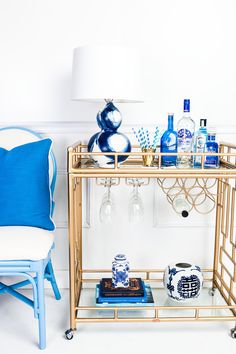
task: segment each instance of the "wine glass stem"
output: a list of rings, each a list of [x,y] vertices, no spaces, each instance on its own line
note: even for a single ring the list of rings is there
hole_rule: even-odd
[[[109,184],[107,188],[108,188],[107,200],[110,201],[111,197],[111,187]]]
[[[135,197],[138,197],[138,185],[136,184],[134,188],[134,193]]]

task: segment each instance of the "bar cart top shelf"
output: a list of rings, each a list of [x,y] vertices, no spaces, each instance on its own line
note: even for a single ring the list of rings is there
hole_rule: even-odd
[[[204,168],[204,157],[210,153],[182,153],[182,155],[202,156],[202,164],[201,168],[191,168],[185,169],[173,167],[161,167],[161,155],[172,155],[174,154],[160,153],[159,150],[151,155],[155,156],[153,166],[147,167],[143,165],[143,156],[151,154],[142,152],[137,146],[133,146],[131,153],[124,153],[114,152],[108,153],[88,152],[87,145],[77,143],[68,148],[68,173],[76,174],[82,177],[125,177],[162,178],[176,178],[180,177],[193,178],[214,178],[229,177],[236,178],[236,145],[229,143],[223,142],[219,144],[219,154],[212,153],[219,156],[220,165],[219,168]],[[100,167],[95,161],[97,156],[108,156],[110,155],[114,156],[115,162],[108,167]],[[118,163],[118,157],[125,155],[129,157],[122,163]],[[180,153],[173,155],[181,155]]]

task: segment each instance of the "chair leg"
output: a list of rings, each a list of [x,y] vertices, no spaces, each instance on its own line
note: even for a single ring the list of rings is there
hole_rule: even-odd
[[[46,334],[45,315],[45,308],[44,289],[44,269],[43,262],[40,262],[40,265],[36,275],[37,279],[37,283],[38,303],[38,311],[39,331],[39,348],[41,349],[45,349],[46,347]]]
[[[60,292],[57,285],[56,280],[54,273],[54,272],[51,259],[50,259],[48,263],[46,268],[46,272],[48,272],[49,276],[49,280],[51,283],[51,284],[56,300],[60,300],[61,298]]]

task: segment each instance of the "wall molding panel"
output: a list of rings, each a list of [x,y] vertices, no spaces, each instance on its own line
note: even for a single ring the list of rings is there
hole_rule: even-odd
[[[94,121],[49,121],[23,121],[19,122],[9,121],[8,122],[0,121],[0,127],[9,126],[18,126],[27,127],[30,129],[36,129],[39,133],[56,134],[68,134],[73,135],[77,133],[81,134],[85,134],[84,138],[88,138],[90,135],[99,130],[99,129],[96,123],[96,118],[94,115]],[[226,135],[236,134],[236,125],[217,125],[217,134],[228,134]],[[132,124],[126,124],[123,119],[121,130],[125,133],[132,133],[132,128],[139,127],[135,122]],[[153,123],[154,124],[142,124],[149,129],[155,129],[157,124]],[[166,126],[163,124],[158,124],[161,128]]]

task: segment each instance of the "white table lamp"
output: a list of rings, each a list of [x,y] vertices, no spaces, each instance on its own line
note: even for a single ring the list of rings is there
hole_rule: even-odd
[[[75,48],[74,50],[72,77],[72,99],[76,100],[94,102],[106,101],[106,105],[104,109],[97,114],[97,122],[101,130],[89,139],[88,148],[89,151],[116,152],[131,152],[131,145],[128,138],[123,134],[116,131],[120,127],[122,120],[121,115],[118,109],[114,106],[113,102],[121,102],[125,103],[132,102],[142,102],[142,98],[140,78],[140,58],[137,50],[129,47],[109,46],[87,46]],[[114,156],[110,156],[98,161],[100,165],[106,165],[113,164],[114,160]],[[119,157],[119,162],[124,161],[128,156]]]

